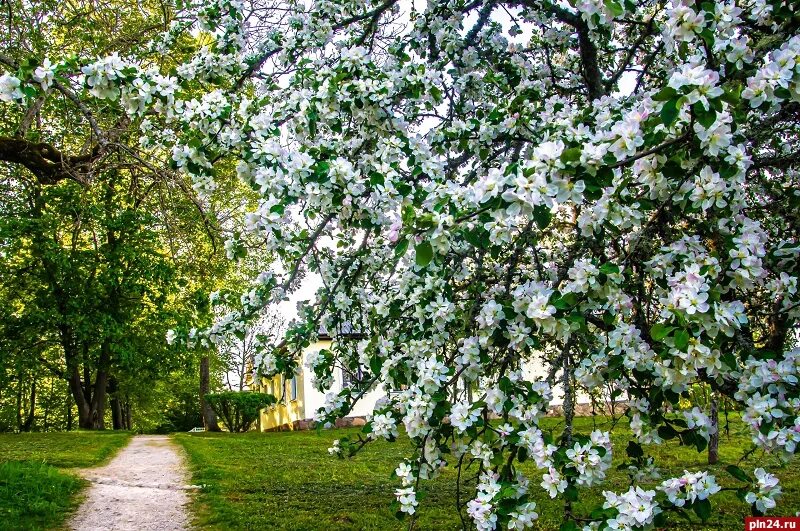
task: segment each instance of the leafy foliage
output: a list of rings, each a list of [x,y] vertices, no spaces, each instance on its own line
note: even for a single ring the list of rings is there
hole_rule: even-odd
[[[151,429],[162,421],[164,412],[153,406],[150,390],[160,381],[181,377],[179,370],[195,367],[192,354],[171,350],[164,340],[167,331],[188,317],[198,325],[211,323],[208,293],[220,285],[233,267],[224,258],[215,204],[201,203],[185,178],[169,170],[164,149],[143,150],[138,142],[140,123],[132,121],[98,100],[86,100],[68,73],[44,73],[46,88],[31,104],[14,108],[2,105],[0,132],[0,238],[4,251],[0,259],[0,346],[7,355],[0,358],[0,428],[30,430],[105,427],[107,416],[115,428]],[[116,46],[117,52],[168,68],[194,49],[193,38],[182,38],[168,58],[144,46],[175,16],[174,8],[163,2],[110,2],[91,7],[48,1],[33,4],[12,0],[0,14],[0,23],[7,37],[0,45],[0,65],[33,75],[51,58],[62,54],[73,67],[81,54],[99,54]],[[242,199],[248,192],[235,184],[221,188],[221,197]],[[161,385],[159,397],[168,403],[167,388]],[[195,383],[195,403],[200,400]],[[74,397],[76,405],[64,407]]]
[[[217,414],[224,422],[230,432],[245,432],[251,429],[258,418],[262,409],[274,404],[276,400],[272,394],[244,391],[230,391],[206,395],[206,399]]]

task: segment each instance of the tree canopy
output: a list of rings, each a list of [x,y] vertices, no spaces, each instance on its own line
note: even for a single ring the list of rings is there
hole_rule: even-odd
[[[13,2],[0,19],[7,37],[0,50],[0,64],[41,77],[40,91],[20,105],[0,107],[4,123],[0,127],[0,193],[0,233],[3,306],[0,333],[4,353],[0,365],[10,381],[0,403],[12,398],[15,389],[18,413],[24,396],[30,403],[30,421],[17,421],[17,429],[31,429],[37,383],[41,389],[55,378],[68,385],[82,428],[101,428],[110,402],[114,427],[130,427],[130,406],[140,414],[140,428],[160,421],[143,417],[152,404],[145,395],[159,379],[182,381],[175,372],[197,366],[188,354],[171,350],[163,340],[168,329],[187,319],[209,323],[212,317],[207,293],[223,284],[232,264],[223,259],[221,213],[213,203],[200,201],[187,179],[158,161],[158,151],[142,149],[138,123],[101,100],[86,97],[73,80],[52,73],[54,53],[65,59],[60,68],[76,64],[82,54],[105,54],[112,50],[166,67],[191,52],[191,38],[184,39],[188,52],[175,45],[171,59],[142,47],[175,15],[159,3],[85,5]],[[246,200],[247,193],[233,182],[224,192],[231,201]]]

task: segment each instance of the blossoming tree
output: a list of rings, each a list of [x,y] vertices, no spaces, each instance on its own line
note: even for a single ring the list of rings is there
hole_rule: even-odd
[[[321,324],[329,331],[358,329],[365,339],[319,352],[309,361],[317,387],[329,395],[316,420],[330,424],[375,385],[396,391],[378,405],[358,440],[339,440],[331,452],[350,456],[372,440],[397,438],[401,424],[417,448],[397,469],[399,511],[414,516],[420,484],[446,467],[472,464],[480,471],[477,486],[458,508],[480,529],[529,527],[537,517],[535,500],[545,496],[564,499],[565,529],[640,529],[660,525],[673,513],[691,510],[704,521],[721,486],[708,471],[689,472],[650,490],[633,484],[624,492],[605,491],[597,509],[581,515],[571,505],[586,488],[602,485],[615,452],[643,472],[654,465],[648,447],[674,440],[702,451],[709,437],[709,420],[703,411],[672,412],[692,384],[702,383],[741,405],[755,445],[789,459],[800,439],[797,342],[798,294],[800,38],[797,3],[787,0],[572,0],[326,1],[244,5],[235,0],[188,4],[156,46],[169,47],[185,32],[206,35],[208,46],[170,73],[114,55],[77,63],[50,62],[3,75],[0,100],[23,103],[58,78],[81,88],[83,96],[109,100],[141,125],[144,146],[170,147],[173,165],[190,175],[199,193],[214,195],[216,165],[236,163],[239,176],[262,196],[227,247],[231,259],[266,250],[280,256],[284,267],[261,274],[243,295],[217,294],[216,301],[240,306],[209,329],[176,331],[169,340],[193,347],[241,331],[264,305],[284,299],[308,270],[321,276],[322,286],[277,349],[261,352],[261,373],[291,375]],[[579,388],[625,401],[634,439],[624,448],[612,447],[609,433],[573,430],[574,396]],[[757,513],[773,508],[780,489],[774,476],[760,467],[752,474],[730,465],[741,498]],[[564,390],[564,430],[554,437],[537,427],[557,384]],[[334,369],[350,372],[352,385],[339,392],[332,390]],[[531,381],[521,366],[534,359],[545,366],[545,376]],[[200,81],[204,95],[186,96],[181,87]],[[540,471],[527,478],[517,466],[527,460]]]

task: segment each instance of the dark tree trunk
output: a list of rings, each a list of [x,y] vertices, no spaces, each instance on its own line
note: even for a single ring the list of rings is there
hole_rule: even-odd
[[[47,432],[49,428],[50,403],[48,399],[45,404],[42,419],[43,431]],[[51,398],[54,394],[55,388],[55,381],[51,379],[50,394]]]
[[[89,405],[86,399],[78,366],[76,364],[71,370],[68,381],[70,390],[76,405],[78,412],[78,424],[80,428],[83,428],[89,424],[88,420],[90,416]]]
[[[210,391],[210,374],[209,357],[205,356],[201,359],[200,368],[200,404],[205,430],[213,432],[219,432],[221,430],[218,424],[216,415],[213,410],[207,402],[205,397]]]
[[[124,425],[126,430],[132,430],[131,409],[130,400],[128,396],[126,395],[125,405],[123,413],[124,415]]]
[[[716,398],[712,396],[710,408],[710,418],[712,430],[709,441],[708,452],[708,463],[713,464],[717,463],[719,459],[718,455],[719,437],[718,405],[718,402]]]
[[[83,375],[82,386],[85,399],[87,403],[91,403],[92,395],[91,379],[92,375],[91,368],[88,362],[89,350],[88,344],[84,343],[83,364]]]
[[[124,418],[122,408],[122,402],[119,397],[119,386],[117,380],[113,375],[109,379],[108,392],[110,396],[110,405],[112,417],[112,425],[114,430],[120,430],[125,429],[124,422]]]
[[[31,385],[30,398],[28,408],[27,416],[21,427],[21,431],[30,432],[33,426],[35,418],[36,387],[37,384],[36,379],[33,379]]]
[[[23,379],[22,375],[18,372],[17,376],[16,399],[15,405],[16,419],[17,431],[22,431],[22,407]]]
[[[91,402],[91,421],[93,425],[92,429],[105,429],[104,421],[109,377],[109,371],[111,360],[111,344],[109,339],[105,339],[101,345],[101,350],[100,357],[96,374],[94,389]]]
[[[68,382],[78,410],[78,423],[80,428],[89,430],[104,429],[104,419],[107,395],[108,371],[111,356],[110,341],[105,340],[101,346],[100,356],[94,384],[92,385],[90,372],[84,364],[84,380],[82,380],[78,366],[74,363],[70,373]]]
[[[114,430],[121,430],[125,429],[121,403],[117,396],[112,396],[110,400],[111,411],[112,415],[112,425]]]
[[[66,404],[66,430],[70,432],[73,428],[72,402],[67,395]]]

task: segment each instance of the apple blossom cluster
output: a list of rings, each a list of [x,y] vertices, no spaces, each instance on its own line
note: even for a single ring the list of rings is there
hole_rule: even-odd
[[[716,482],[715,477],[710,475],[706,472],[701,472],[693,473],[686,471],[684,475],[678,478],[674,478],[664,481],[661,485],[660,490],[666,494],[670,503],[676,507],[683,507],[688,504],[690,505],[697,500],[705,500],[720,491],[721,487]]]
[[[751,428],[754,442],[760,446],[776,451],[788,459],[793,456],[800,442],[800,397],[797,392],[800,374],[800,349],[794,349],[783,354],[783,359],[757,360],[751,357],[746,362],[739,379],[736,397],[746,405],[742,418]]]
[[[655,517],[663,511],[655,500],[656,490],[645,490],[639,486],[631,488],[620,495],[610,491],[603,491],[604,501],[603,508],[616,510],[618,514],[614,517],[607,520],[606,523],[609,529],[623,530],[646,529],[653,524]]]
[[[758,468],[753,472],[756,478],[755,487],[757,487],[757,492],[748,492],[746,495],[746,501],[754,506],[759,512],[763,513],[776,507],[776,500],[781,494],[782,490],[777,477],[767,472],[762,468]]]
[[[711,435],[716,434],[716,428],[712,423],[708,416],[697,407],[695,407],[690,411],[683,412],[688,428],[693,430],[704,439],[708,441]]]
[[[590,434],[590,440],[581,445],[577,440],[572,448],[567,449],[566,456],[569,461],[566,467],[576,471],[575,483],[580,486],[591,486],[597,483],[601,483],[606,477],[606,473],[611,466],[612,454],[612,448],[609,433],[596,430]]]
[[[395,492],[399,512],[415,516],[420,489],[446,467],[475,467],[477,487],[458,510],[481,529],[532,527],[538,496],[573,501],[611,476],[611,455],[622,455],[602,428],[580,434],[573,421],[578,394],[624,404],[632,433],[625,467],[633,481],[654,482],[658,466],[647,447],[671,441],[704,450],[715,428],[704,411],[679,405],[697,385],[735,401],[758,446],[790,459],[800,437],[797,336],[800,236],[794,216],[800,195],[796,107],[800,99],[800,46],[796,2],[779,0],[508,2],[289,2],[280,9],[250,10],[236,0],[188,4],[162,40],[162,47],[196,28],[212,40],[169,73],[114,54],[75,63],[41,61],[0,77],[0,102],[17,106],[65,81],[87,99],[100,99],[140,124],[142,148],[167,153],[173,167],[186,174],[203,201],[216,195],[230,172],[259,194],[224,247],[229,259],[240,260],[249,252],[271,252],[280,263],[237,293],[219,293],[214,303],[231,307],[209,328],[175,330],[166,339],[179,347],[209,346],[243,330],[264,306],[284,301],[306,275],[315,273],[322,283],[313,300],[299,304],[298,316],[279,345],[261,345],[255,369],[262,377],[308,370],[326,400],[314,419],[330,426],[370,390],[384,390],[357,443],[339,439],[330,453],[349,457],[370,441],[408,435],[416,449],[395,471],[401,485]],[[568,515],[590,529],[644,529],[662,523],[671,507],[690,507],[704,521],[719,485],[706,471],[694,471],[660,483],[603,493],[604,501],[589,515]],[[763,469],[746,501],[760,511],[775,507],[776,479]],[[331,348],[304,354],[322,326],[336,338]],[[539,419],[552,410],[564,416],[556,432],[543,429]],[[360,375],[349,387],[338,385],[335,369]],[[528,460],[536,471],[528,478],[518,465]]]
[[[21,82],[18,77],[5,73],[0,76],[0,101],[10,103],[23,100],[25,96],[21,88]]]

